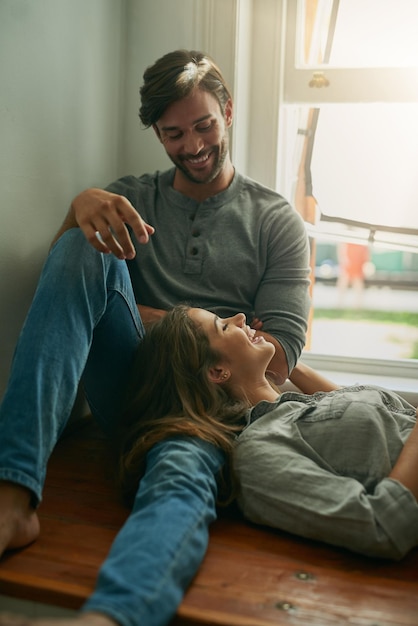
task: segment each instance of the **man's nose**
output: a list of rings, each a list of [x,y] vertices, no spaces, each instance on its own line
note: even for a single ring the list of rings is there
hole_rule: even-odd
[[[185,136],[184,144],[184,148],[185,152],[189,154],[196,155],[201,151],[204,146],[204,142],[202,138],[195,133],[191,132]]]

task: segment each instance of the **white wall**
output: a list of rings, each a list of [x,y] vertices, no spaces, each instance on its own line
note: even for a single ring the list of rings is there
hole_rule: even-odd
[[[125,68],[124,121],[123,131],[124,147],[121,156],[121,166],[125,174],[139,174],[169,167],[171,163],[156,138],[152,129],[143,129],[138,116],[140,102],[139,97],[139,88],[145,68],[165,53],[178,48],[193,48],[195,44],[193,34],[193,0],[177,0],[169,2],[162,0],[143,1],[127,0],[126,29],[126,37],[129,52],[127,56]]]
[[[29,304],[50,241],[62,220],[71,199],[77,192],[88,185],[100,185],[113,178],[117,171],[121,49],[121,22],[123,18],[123,0],[0,0],[0,204],[1,218],[0,243],[0,394],[4,388],[15,341]]]

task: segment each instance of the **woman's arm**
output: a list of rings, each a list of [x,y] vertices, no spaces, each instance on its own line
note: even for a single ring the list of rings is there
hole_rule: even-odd
[[[410,490],[417,500],[418,502],[418,422],[417,422],[404,446],[400,455],[389,476],[389,478],[397,480]],[[418,416],[418,408],[417,410],[417,418]]]
[[[330,392],[341,387],[327,379],[317,372],[305,364],[299,361],[291,373],[289,377],[292,383],[298,387],[302,392],[309,395],[319,391]]]

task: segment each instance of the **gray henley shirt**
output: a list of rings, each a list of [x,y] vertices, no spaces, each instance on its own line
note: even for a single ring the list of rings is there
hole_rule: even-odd
[[[136,258],[128,263],[136,299],[139,304],[167,310],[180,302],[207,309],[223,317],[244,311],[248,322],[255,316],[263,321],[263,330],[281,342],[291,371],[304,347],[309,307],[309,245],[303,221],[299,215],[279,194],[237,173],[228,189],[200,203],[187,197],[172,188],[175,168],[163,172],[125,177],[108,186],[108,190],[127,197],[145,221],[155,227],[155,233],[146,246],[133,241],[137,252]]]

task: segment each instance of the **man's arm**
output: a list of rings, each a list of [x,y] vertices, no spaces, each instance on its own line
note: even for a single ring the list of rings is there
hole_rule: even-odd
[[[52,244],[67,230],[74,227],[80,227],[89,243],[101,253],[112,253],[120,259],[132,259],[135,255],[135,250],[126,225],[130,226],[138,239],[139,243],[147,243],[150,235],[154,234],[154,228],[144,221],[126,197],[96,188],[90,188],[80,193],[73,201],[61,227],[54,238]]]
[[[75,217],[73,209],[71,205],[69,210],[62,224],[57,232],[54,237],[50,245],[53,246],[58,239],[68,230],[72,228],[79,227]]]
[[[255,302],[255,318],[250,325],[267,340],[274,344],[276,351],[268,369],[274,373],[276,383],[280,385],[286,380],[299,358],[305,343],[310,301],[309,296],[309,244],[304,224],[299,215],[287,204],[277,211],[277,217],[269,224],[267,248],[268,253],[266,269],[259,285]]]
[[[262,330],[263,323],[258,318],[254,318],[250,323],[250,327],[256,330],[256,336],[259,335],[263,336],[265,340],[271,343],[275,346],[275,353],[269,364],[268,370],[271,378],[274,379],[275,384],[280,385],[284,384],[289,375],[289,371],[287,359],[284,349],[281,345],[271,334],[267,333]]]
[[[255,336],[260,335],[264,337],[266,341],[272,343],[275,347],[275,353],[270,362],[268,368],[270,375],[274,378],[274,382],[278,385],[282,385],[287,380],[289,371],[287,359],[284,349],[278,341],[271,335],[258,329]]]

